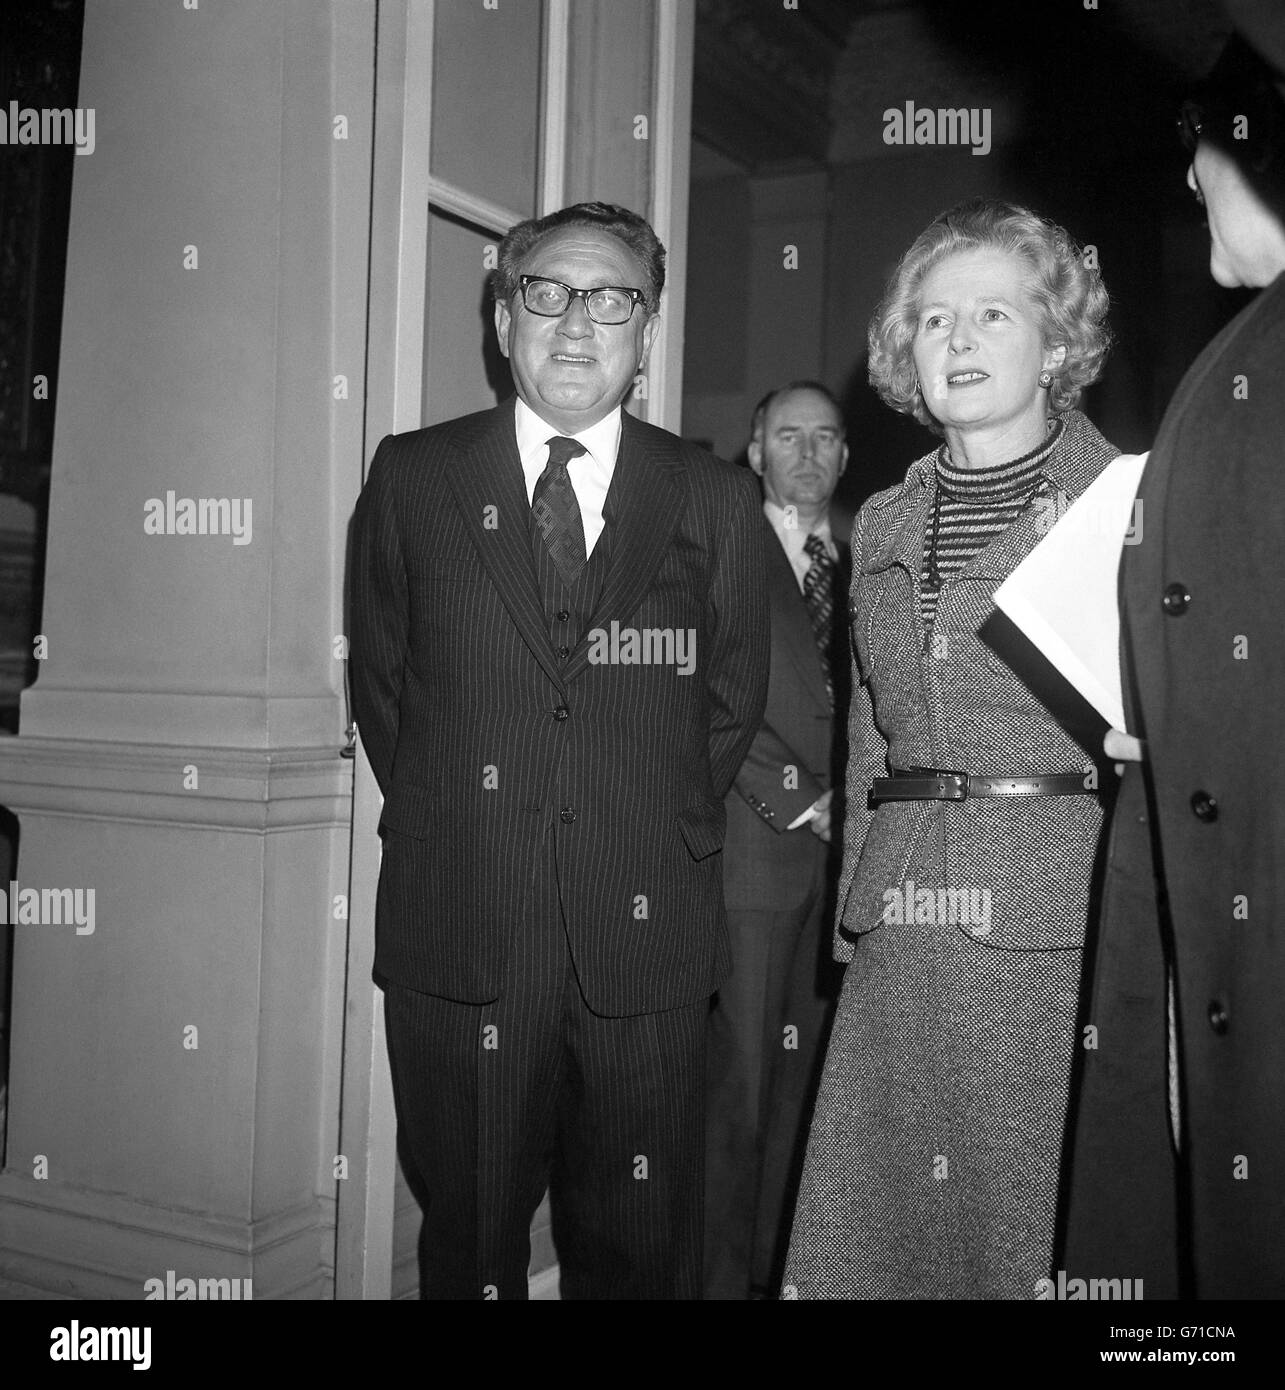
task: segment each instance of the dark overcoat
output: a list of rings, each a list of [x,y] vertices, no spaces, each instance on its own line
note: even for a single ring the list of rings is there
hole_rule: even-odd
[[[1137,715],[1148,752],[1146,767],[1131,769],[1113,824],[1111,866],[1091,1010],[1100,1046],[1087,1054],[1072,1179],[1066,1267],[1073,1276],[1144,1278],[1147,1296],[1285,1297],[1285,932],[1285,642],[1279,579],[1285,547],[1285,276],[1281,276],[1213,341],[1185,376],[1163,421],[1141,483],[1143,542],[1124,553],[1122,596]],[[1166,969],[1172,976],[1176,1092],[1170,1105]],[[1171,923],[1171,940],[1156,918],[1152,848]],[[1182,1153],[1177,1159],[1170,1133],[1176,1119]]]
[[[1036,495],[1015,521],[941,589],[935,623],[926,632],[918,610],[923,549],[936,487],[935,454],[916,461],[902,484],[870,498],[855,523],[850,614],[854,653],[844,854],[836,955],[849,961],[812,1129],[785,1280],[787,1297],[1032,1298],[1051,1266],[1055,1208],[1090,890],[1103,813],[1099,795],[892,803],[865,809],[871,781],[894,767],[931,767],[985,774],[1079,773],[1096,788],[1103,723],[994,606],[993,592],[1116,453],[1080,412],[1071,411]],[[915,902],[914,920],[893,921],[894,903]]]

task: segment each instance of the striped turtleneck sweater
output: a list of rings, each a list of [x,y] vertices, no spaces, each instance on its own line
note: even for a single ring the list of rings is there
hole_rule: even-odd
[[[941,585],[954,576],[1015,521],[1041,483],[1044,464],[1061,439],[1065,423],[1059,418],[1052,421],[1046,438],[1035,450],[1006,464],[982,469],[962,469],[951,463],[948,447],[943,443],[935,459],[936,489],[933,513],[926,528],[920,598],[921,615],[925,626],[933,625]]]

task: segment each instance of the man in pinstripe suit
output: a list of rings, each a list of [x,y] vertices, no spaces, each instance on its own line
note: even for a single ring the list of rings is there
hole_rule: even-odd
[[[497,335],[514,373],[517,402],[381,442],[353,520],[352,669],[356,721],[384,797],[376,951],[401,1128],[427,1192],[425,1297],[525,1298],[529,1221],[549,1185],[563,1297],[692,1298],[700,1296],[703,1046],[707,1001],[728,970],[721,862],[725,795],[759,724],[767,689],[768,633],[759,508],[753,478],[621,410],[656,333],[665,251],[641,217],[608,204],[581,204],[515,227],[503,240],[493,281]]]

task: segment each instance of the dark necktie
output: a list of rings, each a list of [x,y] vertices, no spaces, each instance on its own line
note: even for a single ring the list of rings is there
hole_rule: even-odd
[[[803,580],[803,591],[820,656],[831,707],[834,705],[834,691],[830,660],[834,631],[834,577],[835,563],[827,551],[821,538],[815,534],[808,534],[803,547],[811,562]]]
[[[548,463],[536,483],[532,499],[532,514],[558,571],[568,585],[573,584],[583,570],[587,560],[585,537],[579,505],[567,469],[569,459],[587,453],[585,446],[570,438],[555,436],[548,441],[549,451]]]

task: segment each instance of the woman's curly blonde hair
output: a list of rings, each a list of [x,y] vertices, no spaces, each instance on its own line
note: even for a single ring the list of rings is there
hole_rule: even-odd
[[[1110,300],[1097,269],[1086,266],[1082,251],[1063,228],[1023,207],[995,199],[974,197],[942,213],[921,234],[899,261],[868,329],[869,382],[886,404],[940,434],[942,429],[925,404],[912,357],[919,317],[918,296],[925,275],[945,258],[958,252],[995,248],[1021,257],[1033,271],[1029,292],[1039,309],[1044,346],[1066,345],[1066,356],[1049,389],[1049,409],[1059,413],[1075,406],[1083,390],[1099,378],[1112,340],[1106,321]]]

